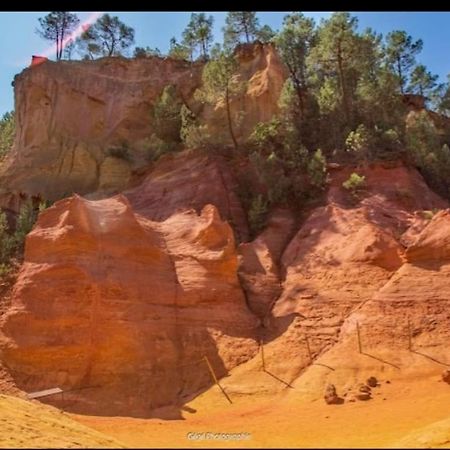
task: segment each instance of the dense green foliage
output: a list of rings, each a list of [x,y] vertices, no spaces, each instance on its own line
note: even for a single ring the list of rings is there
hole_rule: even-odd
[[[427,181],[435,190],[446,198],[450,198],[450,152],[448,144],[444,140],[438,133],[435,126],[425,111],[419,113],[417,119],[408,127],[406,135],[406,140],[408,151],[412,155],[413,161],[422,173]]]
[[[23,254],[26,235],[31,231],[37,219],[38,213],[50,205],[46,202],[41,202],[36,209],[30,200],[23,204],[16,219],[14,230],[10,229],[6,215],[3,211],[0,214],[0,277],[7,275],[10,272],[13,259],[20,259]]]
[[[352,173],[350,176],[342,185],[345,189],[349,191],[354,198],[357,199],[359,194],[364,187],[366,183],[365,178],[365,176],[362,176],[356,173]]]
[[[11,148],[13,144],[15,133],[15,118],[14,111],[4,114],[0,121],[0,161],[4,158]]]
[[[209,55],[209,51],[213,37],[212,31],[213,21],[213,16],[206,17],[205,13],[191,14],[191,19],[183,33],[183,46],[187,49],[189,49],[191,60],[193,59],[193,56],[196,50],[202,59],[207,60]]]

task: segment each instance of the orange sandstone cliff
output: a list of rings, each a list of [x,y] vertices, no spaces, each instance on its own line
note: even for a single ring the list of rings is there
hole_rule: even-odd
[[[364,348],[386,352],[405,347],[405,326],[411,326],[416,350],[445,361],[450,334],[449,295],[450,228],[448,203],[432,192],[416,170],[401,163],[375,163],[366,167],[330,167],[329,187],[321,205],[303,211],[279,208],[271,212],[264,230],[250,242],[246,213],[237,194],[237,181],[229,160],[190,149],[163,157],[150,166],[143,161],[144,144],[153,131],[150,112],[152,104],[168,82],[176,85],[187,103],[195,103],[194,92],[200,86],[202,65],[159,59],[127,60],[116,58],[87,62],[44,63],[19,75],[15,82],[18,131],[14,147],[0,174],[2,206],[13,205],[18,192],[60,200],[42,213],[26,241],[25,260],[11,295],[11,304],[0,316],[0,369],[6,371],[16,387],[28,392],[58,386],[68,391],[65,407],[72,411],[108,415],[146,416],[162,405],[181,405],[213,383],[204,356],[208,358],[220,378],[237,368],[242,376],[260,361],[260,341],[272,371],[288,382],[307,379],[311,363],[338,356],[357,373],[354,339],[356,321],[364,327]],[[270,119],[277,110],[277,102],[286,74],[272,46],[257,44],[239,49],[239,76],[247,82],[245,93],[233,102],[232,111],[245,111],[236,134],[245,140],[256,123]],[[201,108],[198,113],[211,132],[219,133],[223,127],[224,104]],[[356,200],[341,185],[354,170],[366,177],[366,188]],[[126,144],[131,156],[126,160],[108,154],[109,148]]]

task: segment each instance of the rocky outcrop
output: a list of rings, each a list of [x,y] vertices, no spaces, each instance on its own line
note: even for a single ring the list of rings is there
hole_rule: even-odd
[[[284,83],[288,76],[287,70],[280,58],[273,45],[257,43],[251,44],[240,44],[235,51],[235,55],[238,61],[238,70],[234,76],[239,87],[238,94],[230,98],[230,112],[234,134],[239,142],[243,142],[249,137],[257,123],[269,121],[279,111],[278,102]],[[233,144],[228,129],[228,121],[225,101],[222,101],[215,105],[205,106],[200,115],[201,119],[207,126],[206,131],[213,137],[215,142]]]
[[[235,231],[238,241],[246,241],[248,237],[248,229],[246,215],[236,194],[236,180],[225,161],[220,157],[189,151],[185,151],[179,154],[167,155],[160,159],[154,169],[142,177],[136,186],[124,192],[138,213],[152,220],[158,221],[165,220],[175,213],[187,209],[195,209],[199,213],[206,204],[215,205],[219,211],[222,218],[230,223]]]
[[[339,404],[343,403],[343,399],[338,396],[335,386],[332,384],[328,384],[325,390],[324,397],[325,402],[330,405],[331,404]]]
[[[172,214],[165,222],[153,222],[136,213],[123,195],[104,200],[89,201],[77,196],[60,201],[40,215],[37,225],[27,238],[24,264],[13,292],[12,306],[4,318],[3,332],[6,336],[2,358],[19,387],[28,392],[58,386],[64,389],[77,389],[68,395],[71,410],[99,414],[145,415],[154,407],[171,404],[211,384],[211,378],[203,357],[207,356],[219,377],[225,375],[228,370],[252,357],[258,349],[255,338],[258,319],[249,312],[237,276],[237,258],[233,233],[229,225],[222,221],[216,208],[206,204],[199,215],[193,210]]]
[[[126,185],[128,175],[117,177],[117,169],[112,168],[113,162],[108,156],[111,149],[119,149],[127,159],[116,164],[140,165],[145,157],[144,143],[154,130],[151,113],[153,104],[166,85],[174,84],[184,98],[189,98],[200,83],[202,65],[169,59],[151,58],[138,59],[105,58],[94,61],[61,61],[56,63],[49,61],[25,70],[15,78],[15,105],[17,134],[11,154],[2,168],[1,187],[10,191],[21,191],[31,194],[41,193],[45,198],[56,199],[74,192],[85,194],[106,186],[119,190]]]
[[[450,275],[450,262],[448,250],[450,231],[449,210],[444,210],[434,216],[412,244],[405,251],[405,263],[396,271],[379,291],[356,312],[350,316],[343,328],[345,337],[352,333],[357,319],[364,327],[364,338],[365,346],[370,349],[396,347],[408,349],[410,338],[412,350],[422,351],[433,348],[434,357],[445,363],[445,344],[450,338],[450,292],[447,279]],[[438,356],[441,351],[443,360]]]
[[[194,100],[194,93],[201,85],[204,64],[157,57],[132,59],[115,57],[89,61],[47,61],[26,69],[14,79],[17,134],[12,151],[0,170],[0,200],[11,193],[39,194],[48,199],[54,200],[76,193],[83,195],[94,192],[116,193],[126,188],[132,171],[149,165],[149,139],[156,130],[152,113],[155,102],[166,85],[173,84],[186,105],[198,113],[200,122],[206,125],[215,142],[220,142],[228,126],[223,103],[207,107]],[[239,62],[236,76],[247,88],[233,98],[231,107],[236,134],[240,140],[246,139],[258,122],[270,120],[278,108],[276,103],[286,76],[284,67],[272,46],[257,43],[239,48],[236,55]],[[222,142],[230,140],[226,132]]]
[[[445,275],[441,266],[440,270],[426,271],[408,263],[408,251],[402,237],[413,225],[417,225],[417,217],[420,211],[446,207],[447,203],[430,190],[416,171],[400,165],[376,165],[365,168],[347,167],[333,170],[325,206],[318,207],[309,215],[282,254],[281,265],[284,276],[281,281],[280,294],[274,304],[268,328],[269,341],[265,350],[266,358],[276,361],[277,371],[294,377],[311,363],[310,354],[313,360],[337,344],[349,316],[366,311],[364,315],[370,323],[369,328],[380,339],[385,339],[383,327],[387,326],[386,308],[398,308],[403,302],[385,302],[375,310],[366,309],[375,296],[381,296],[389,290],[405,298],[417,318],[421,317],[429,304],[432,309],[431,316],[439,320],[443,328],[446,322],[444,310],[439,312],[438,303],[446,298]],[[356,204],[350,193],[341,186],[354,170],[367,178],[364,194]],[[409,238],[422,242],[428,230],[433,230],[433,221],[440,221],[446,215],[440,212],[431,223],[422,224]],[[397,277],[410,271],[409,275],[398,285]],[[403,310],[396,313],[392,310],[392,317],[405,317]],[[355,333],[353,319],[351,331],[353,339]],[[441,235],[435,242],[446,241]],[[450,228],[438,226],[442,230]],[[366,345],[374,345],[370,340]]]
[[[257,316],[264,320],[270,313],[273,305],[283,291],[281,283],[283,276],[279,263],[281,256],[295,229],[296,220],[291,211],[279,209],[273,212],[268,219],[265,230],[251,242],[241,243],[238,249],[240,259],[239,276],[246,294],[249,307]]]

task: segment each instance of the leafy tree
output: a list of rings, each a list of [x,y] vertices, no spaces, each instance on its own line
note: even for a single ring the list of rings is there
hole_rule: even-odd
[[[370,153],[372,141],[372,137],[366,127],[361,123],[355,131],[351,131],[348,136],[346,140],[346,150],[356,155],[356,159],[367,161]]]
[[[268,25],[266,24],[259,29],[256,34],[257,39],[263,43],[267,43],[272,42],[275,37],[277,33]]]
[[[347,124],[352,124],[352,74],[354,71],[355,65],[358,61],[355,49],[357,48],[358,42],[358,37],[356,31],[358,20],[346,12],[334,13],[328,20],[323,20],[317,31],[317,37],[318,41],[312,52],[310,63],[322,72],[322,76],[331,79],[326,86],[327,92],[323,90],[322,94],[331,97],[326,103],[336,105],[334,98],[339,98],[344,115],[345,120]]]
[[[319,149],[311,155],[301,144],[298,131],[288,122],[275,118],[268,122],[257,124],[250,138],[251,151],[250,158],[260,177],[261,181],[267,188],[266,196],[270,206],[279,203],[301,202],[318,194],[325,184],[327,175],[325,158]]]
[[[447,83],[441,85],[440,87],[441,93],[440,97],[437,102],[438,106],[438,110],[442,113],[449,115],[450,113],[450,75],[448,75],[448,79]]]
[[[71,60],[72,54],[75,48],[75,42],[71,37],[67,42],[64,49],[64,55],[65,59],[70,60]]]
[[[90,57],[99,56],[115,56],[122,55],[134,42],[134,29],[121,22],[117,16],[111,16],[108,14],[104,14],[90,27],[80,36],[79,40],[81,49],[87,50]]]
[[[192,50],[190,55],[198,47],[202,59],[208,59],[209,49],[213,39],[212,28],[214,19],[213,16],[206,17],[205,13],[192,13],[189,23],[183,33],[183,45]]]
[[[407,82],[412,69],[416,65],[415,56],[422,50],[423,44],[422,40],[413,41],[412,37],[404,31],[396,30],[389,33],[386,38],[386,59],[388,64],[394,71],[397,74],[400,91],[403,94]]]
[[[43,38],[56,43],[56,58],[59,62],[62,58],[64,47],[64,41],[76,27],[79,23],[78,17],[72,13],[64,11],[60,12],[51,12],[43,18],[39,18],[40,29],[36,29],[37,34]]]
[[[306,60],[314,44],[314,40],[315,36],[313,19],[306,18],[302,13],[295,13],[284,18],[282,31],[276,37],[275,42],[282,58],[287,67],[298,98],[300,110],[303,116],[305,107],[305,97],[308,87],[308,82]]]
[[[408,126],[406,134],[406,146],[415,164],[419,169],[429,185],[446,198],[450,198],[450,185],[448,181],[450,178],[450,152],[447,144],[443,144],[440,136],[436,128],[427,111],[421,111]]]
[[[436,88],[438,77],[438,75],[434,75],[429,72],[423,64],[416,66],[411,74],[409,90],[414,93],[416,93],[426,97],[431,94],[434,88]]]
[[[134,50],[133,57],[135,58],[156,57],[160,57],[162,56],[161,51],[157,48],[152,48],[148,46],[146,47],[136,47]]]
[[[219,101],[223,100],[225,104],[227,117],[227,126],[235,149],[239,148],[234,132],[230,106],[230,101],[231,97],[242,89],[242,83],[239,83],[234,76],[237,66],[237,62],[234,56],[221,51],[215,58],[208,62],[203,71],[202,80],[203,78],[203,85],[200,94],[206,102],[215,104]]]
[[[178,43],[175,37],[171,37],[170,44],[168,56],[176,59],[180,59],[185,60],[192,59],[192,56],[190,47],[181,43]]]
[[[228,12],[223,30],[224,34],[224,45],[228,50],[232,49],[241,42],[242,37],[245,37],[245,42],[249,43],[255,39],[258,35],[259,26],[259,22],[255,12],[243,11],[245,12]]]
[[[15,115],[14,111],[4,114],[0,121],[0,160],[4,158],[11,148],[13,144],[15,133]]]

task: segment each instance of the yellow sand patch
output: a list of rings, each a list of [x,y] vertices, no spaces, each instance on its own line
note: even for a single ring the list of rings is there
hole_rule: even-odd
[[[123,444],[71,419],[67,414],[57,409],[40,403],[36,401],[29,401],[10,396],[0,395],[0,448],[108,448],[115,447],[124,448]]]

